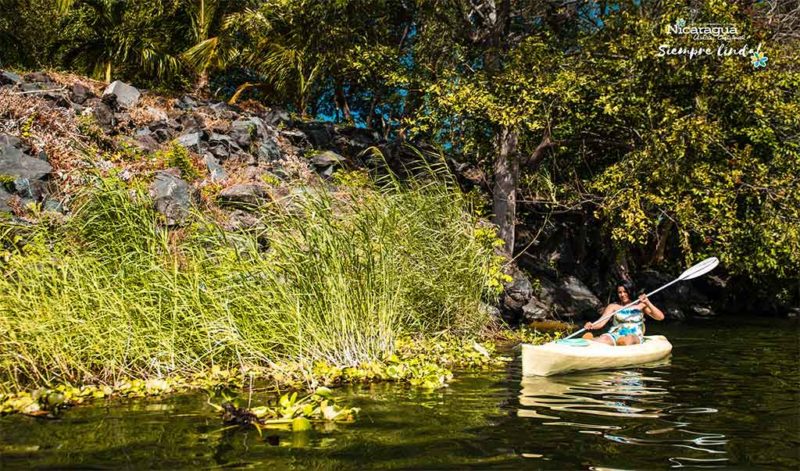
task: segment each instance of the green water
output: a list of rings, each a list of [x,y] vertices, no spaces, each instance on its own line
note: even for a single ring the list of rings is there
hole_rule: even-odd
[[[57,420],[42,420],[19,416],[0,417],[0,468],[5,469],[202,469],[207,468],[342,469],[407,468],[590,469],[661,469],[673,467],[747,469],[798,469],[800,465],[800,345],[797,321],[749,320],[667,326],[649,323],[648,333],[667,335],[675,345],[671,360],[652,367],[521,381],[519,362],[497,371],[458,374],[450,388],[429,394],[398,385],[384,384],[338,390],[339,394],[363,410],[357,423],[300,435],[282,432],[260,436],[253,430],[225,430],[202,395],[74,408]]]

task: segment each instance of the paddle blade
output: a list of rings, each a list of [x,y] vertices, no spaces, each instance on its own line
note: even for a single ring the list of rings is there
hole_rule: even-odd
[[[710,257],[696,264],[685,271],[680,275],[679,280],[687,280],[699,277],[711,271],[719,264],[719,260],[715,257]]]

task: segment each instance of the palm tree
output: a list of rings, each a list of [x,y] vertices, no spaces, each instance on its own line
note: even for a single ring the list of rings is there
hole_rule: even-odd
[[[176,58],[164,52],[154,39],[145,34],[146,18],[155,18],[159,15],[152,13],[152,6],[146,10],[133,10],[133,3],[128,0],[57,0],[59,9],[67,24],[80,23],[86,26],[84,34],[76,41],[72,40],[65,55],[66,62],[72,64],[82,64],[91,75],[104,78],[106,83],[110,83],[115,69],[123,65],[134,65],[155,76],[162,77],[175,74],[180,70],[180,63]]]

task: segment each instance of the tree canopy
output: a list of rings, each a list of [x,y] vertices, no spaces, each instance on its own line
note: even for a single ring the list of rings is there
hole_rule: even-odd
[[[603,226],[610,240],[645,264],[660,264],[671,258],[695,259],[717,254],[731,271],[755,280],[790,281],[800,278],[800,35],[798,2],[697,0],[628,0],[615,2],[550,0],[337,0],[329,2],[274,0],[63,0],[59,2],[0,0],[0,67],[65,67],[109,80],[121,77],[138,85],[200,90],[226,98],[247,96],[289,109],[299,115],[380,128],[385,133],[435,143],[457,159],[483,166],[492,179],[493,213],[509,251],[513,251],[518,199],[578,209]],[[670,25],[734,24],[736,38],[700,40],[696,36],[670,33]],[[690,57],[678,49],[707,48],[711,53]]]

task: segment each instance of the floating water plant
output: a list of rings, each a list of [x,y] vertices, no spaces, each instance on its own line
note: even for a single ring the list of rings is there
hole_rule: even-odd
[[[237,396],[231,396],[228,391],[212,393],[209,404],[221,413],[223,421],[228,425],[245,426],[254,426],[261,433],[262,429],[269,428],[289,429],[296,433],[311,430],[315,423],[353,423],[359,411],[359,408],[347,408],[336,403],[331,390],[325,387],[319,387],[312,393],[299,398],[297,392],[283,394],[274,402],[268,404],[253,407],[241,405],[243,399]],[[212,398],[221,396],[224,401],[220,404],[212,403]]]

